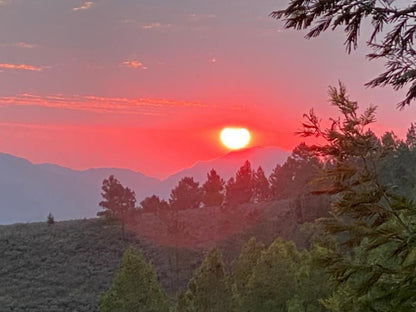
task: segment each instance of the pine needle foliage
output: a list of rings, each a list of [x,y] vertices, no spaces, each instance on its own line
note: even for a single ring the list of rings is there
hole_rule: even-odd
[[[146,261],[142,255],[137,251],[130,248],[124,252],[121,265],[115,277],[113,286],[107,292],[103,293],[100,299],[100,308],[101,312],[169,312],[169,302],[166,294],[158,282],[156,274],[152,265]]]
[[[372,30],[366,43],[374,51],[366,56],[371,60],[376,59],[385,60],[386,70],[365,85],[372,87],[390,85],[397,90],[409,84],[411,84],[405,97],[398,105],[401,109],[416,98],[416,51],[414,47],[414,40],[416,36],[416,3],[409,1],[377,0],[292,0],[285,9],[272,12],[270,16],[285,21],[285,28],[300,30],[304,29],[308,31],[306,35],[307,39],[317,37],[325,31],[343,28],[346,39],[344,43],[348,53],[357,48],[359,40],[361,27],[364,21],[370,21]]]
[[[377,138],[368,128],[375,120],[375,107],[370,107],[360,115],[357,102],[350,100],[346,92],[345,86],[340,83],[338,88],[331,87],[329,91],[331,103],[338,108],[342,117],[331,119],[331,126],[323,130],[318,117],[312,111],[306,115],[302,136],[316,136],[324,140],[325,144],[312,147],[316,155],[325,160],[326,164],[322,178],[322,188],[317,192],[333,195],[333,200],[331,216],[322,220],[328,234],[337,236],[341,245],[328,251],[322,262],[339,286],[339,292],[325,302],[330,311],[396,311],[399,305],[401,311],[410,311],[416,308],[416,237],[416,206],[412,200],[402,195],[395,193],[393,188],[382,184],[379,178],[378,165],[386,155],[385,151]]]

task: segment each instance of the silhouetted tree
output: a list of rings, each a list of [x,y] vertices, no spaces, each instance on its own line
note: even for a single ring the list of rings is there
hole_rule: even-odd
[[[408,130],[406,137],[406,144],[408,147],[408,149],[412,151],[416,149],[416,126],[413,122]]]
[[[153,195],[149,197],[147,197],[142,201],[140,203],[141,208],[143,212],[148,213],[156,213],[165,211],[169,210],[169,206],[168,202],[164,200],[160,200],[159,196]]]
[[[278,195],[285,186],[284,183],[284,179],[282,179],[281,171],[283,167],[279,164],[277,164],[275,168],[273,170],[269,177],[271,196],[274,198],[278,198]]]
[[[104,200],[99,203],[99,206],[103,207],[105,211],[101,211],[97,213],[98,216],[117,219],[121,222],[123,239],[124,239],[125,225],[125,221],[127,216],[135,207],[136,200],[134,191],[131,190],[127,187],[123,187],[121,183],[112,175],[108,179],[104,179],[102,186],[102,192],[101,194]]]
[[[235,178],[231,178],[227,181],[226,188],[226,203],[230,205],[236,205],[249,202],[253,199],[253,174],[250,162],[246,161],[242,167],[237,171]]]
[[[271,192],[269,183],[261,166],[259,166],[256,172],[253,173],[253,196],[255,201],[260,202],[266,201],[270,199],[271,197]]]
[[[202,187],[203,195],[203,202],[205,206],[220,206],[224,199],[224,186],[225,182],[217,173],[213,168],[207,175],[207,179],[205,183],[204,183]]]
[[[301,143],[293,150],[291,155],[282,166],[277,165],[270,176],[269,179],[271,186],[272,193],[274,198],[280,199],[296,197],[296,196],[310,192],[312,189],[309,183],[316,178],[321,165],[317,157],[314,156],[305,143]]]
[[[368,55],[368,59],[385,59],[387,70],[365,85],[372,87],[390,85],[397,90],[410,83],[409,89],[404,100],[397,105],[402,108],[416,98],[416,51],[413,46],[413,42],[416,35],[416,5],[412,2],[402,2],[401,8],[396,1],[328,0],[292,0],[286,9],[272,12],[271,16],[285,21],[285,27],[293,29],[309,29],[306,38],[314,38],[329,29],[333,30],[343,26],[346,36],[345,44],[348,53],[357,48],[362,22],[367,19],[372,21],[367,26],[372,27],[372,31],[367,43],[374,51]],[[382,40],[377,40],[377,34]]]
[[[115,276],[112,287],[107,291],[101,295],[99,303],[101,312],[131,312],[135,311],[148,312],[169,312],[169,300],[166,294],[158,282],[156,274],[152,265],[146,261],[142,255],[133,249],[128,249],[124,252],[121,265]]]
[[[185,177],[180,180],[178,184],[171,192],[170,196],[169,203],[173,210],[180,210],[195,209],[200,207],[202,199],[202,191],[200,187],[199,188],[199,183],[194,181],[193,177]]]
[[[47,217],[47,224],[50,225],[51,225],[55,223],[54,217],[50,212]]]

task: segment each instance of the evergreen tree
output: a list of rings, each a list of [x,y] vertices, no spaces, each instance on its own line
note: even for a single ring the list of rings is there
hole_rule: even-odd
[[[101,312],[168,312],[170,304],[166,294],[158,282],[156,274],[152,265],[145,260],[141,254],[133,249],[128,249],[124,252],[121,265],[115,276],[113,285],[109,290],[101,295],[99,303]]]
[[[362,40],[373,49],[373,53],[368,54],[368,59],[385,59],[387,70],[365,85],[373,87],[391,85],[397,90],[410,83],[410,87],[405,98],[397,105],[402,108],[416,98],[416,68],[414,42],[416,32],[415,19],[416,7],[413,2],[379,1],[344,0],[291,0],[286,9],[272,12],[271,16],[285,21],[285,27],[298,30],[309,29],[306,38],[313,38],[328,30],[333,30],[344,27],[346,37],[345,44],[349,53],[358,47],[360,29],[366,19],[372,22],[365,25],[373,29],[365,34],[369,34],[368,40]]]
[[[279,194],[281,193],[285,186],[284,183],[284,179],[280,178],[282,177],[281,173],[282,167],[280,164],[277,164],[275,168],[273,170],[269,177],[269,179],[271,194],[272,198],[278,198]]]
[[[408,130],[406,137],[406,144],[408,148],[408,149],[412,151],[416,149],[416,124],[414,123],[413,122]]]
[[[261,202],[269,200],[271,197],[271,192],[269,182],[265,175],[265,174],[261,166],[259,166],[256,172],[253,173],[253,186],[254,200],[257,202]]]
[[[179,299],[177,308],[177,312],[221,312],[230,311],[231,303],[231,294],[226,281],[226,275],[224,265],[221,254],[217,249],[212,249],[207,255],[189,283],[186,293],[182,294]]]
[[[170,210],[169,209],[169,204],[164,200],[160,200],[160,198],[155,195],[150,196],[152,197],[147,197],[142,201],[140,203],[141,208],[143,212],[148,213],[157,213]]]
[[[51,225],[55,223],[54,217],[50,212],[47,217],[47,224],[50,225]]]
[[[248,312],[279,311],[287,311],[287,302],[294,296],[296,289],[296,284],[295,273],[299,266],[301,259],[301,255],[298,251],[293,243],[277,238],[261,255],[252,271],[252,274],[247,285],[246,295],[243,298],[243,303],[241,306],[241,311]]]
[[[251,201],[253,197],[253,174],[250,162],[246,161],[242,167],[240,167],[236,174],[235,179],[231,178],[227,181],[226,188],[226,200],[227,204],[236,205],[246,203]]]
[[[319,170],[321,166],[320,162],[310,150],[305,143],[301,143],[293,149],[291,156],[290,155],[282,166],[277,165],[269,178],[273,197],[277,199],[282,199],[291,198],[309,193],[312,191],[311,182],[317,178]]]
[[[261,252],[265,249],[264,244],[258,243],[253,236],[243,247],[239,256],[233,261],[232,266],[232,272],[230,278],[230,282],[233,295],[233,311],[241,311],[243,303],[243,300],[247,293],[247,286],[250,279],[252,275],[253,270],[257,263],[261,255]]]
[[[185,177],[180,180],[178,184],[171,192],[170,196],[169,203],[173,210],[177,211],[180,210],[195,209],[200,207],[202,199],[202,191],[200,187],[199,188],[199,183],[194,181],[193,177]]]
[[[385,151],[374,138],[374,134],[366,129],[375,119],[375,107],[369,107],[363,114],[358,114],[358,104],[347,97],[345,88],[341,83],[339,89],[330,87],[331,102],[340,110],[342,118],[332,119],[333,123],[329,129],[322,129],[318,118],[312,111],[306,116],[308,121],[304,125],[304,136],[317,136],[326,141],[324,145],[314,146],[315,154],[326,159],[330,166],[326,167],[320,192],[335,195],[332,207],[332,216],[323,220],[327,232],[336,236],[342,244],[342,248],[329,249],[323,263],[339,286],[336,293],[325,302],[331,311],[346,311],[338,307],[345,307],[349,311],[396,311],[399,306],[401,311],[412,311],[416,305],[415,273],[416,261],[414,250],[416,250],[415,230],[416,218],[416,206],[412,200],[396,193],[393,188],[381,184],[377,165],[386,155]]]
[[[99,203],[99,206],[103,207],[104,211],[97,212],[97,215],[102,217],[118,219],[122,225],[122,234],[124,239],[124,231],[126,218],[131,211],[135,209],[136,200],[134,191],[131,190],[127,187],[123,187],[121,183],[112,175],[108,179],[104,179],[102,186],[102,192],[101,194],[104,200]]]
[[[203,202],[205,206],[220,206],[224,200],[224,196],[223,191],[225,182],[217,173],[213,168],[207,175],[207,181],[203,184],[202,188],[203,192]]]

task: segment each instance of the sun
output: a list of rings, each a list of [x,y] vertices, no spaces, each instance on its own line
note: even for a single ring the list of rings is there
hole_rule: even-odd
[[[232,149],[240,149],[246,147],[250,141],[251,137],[250,132],[245,128],[235,128],[227,127],[222,130],[220,136],[221,141],[227,148]]]

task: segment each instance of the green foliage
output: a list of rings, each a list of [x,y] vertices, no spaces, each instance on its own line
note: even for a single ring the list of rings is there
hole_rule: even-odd
[[[207,255],[189,283],[187,291],[180,296],[176,312],[220,312],[229,311],[231,304],[231,294],[226,279],[226,275],[221,253],[216,249],[212,249]]]
[[[369,59],[385,59],[387,70],[365,85],[372,87],[390,85],[397,90],[410,83],[409,89],[404,100],[397,104],[402,108],[416,98],[416,73],[415,52],[413,43],[416,33],[415,15],[416,6],[412,3],[389,1],[335,0],[292,0],[286,9],[272,12],[271,16],[285,21],[285,27],[293,29],[309,29],[306,38],[316,37],[329,29],[334,30],[343,26],[346,37],[345,43],[348,53],[357,48],[362,23],[367,19],[372,22],[365,25],[373,28],[367,43],[375,52],[368,54]],[[377,41],[377,34],[383,40]]]
[[[53,216],[50,212],[47,217],[47,224],[50,225],[54,224],[55,222],[55,221]]]
[[[130,248],[124,252],[121,265],[114,279],[114,284],[107,292],[103,293],[100,299],[100,311],[105,312],[165,312],[169,311],[169,302],[166,294],[158,282],[156,274],[152,265],[146,261],[140,253],[135,250]]]
[[[207,179],[202,188],[203,192],[203,202],[205,206],[220,206],[224,199],[224,194],[223,194],[225,182],[217,173],[213,168],[207,175]]]
[[[193,177],[185,177],[180,180],[178,184],[171,192],[170,196],[169,203],[173,210],[177,211],[180,210],[195,209],[200,207],[202,199],[202,191],[200,187],[199,188],[199,183],[194,181]]]
[[[416,206],[412,200],[399,194],[380,182],[379,165],[388,156],[396,153],[395,138],[391,135],[385,135],[382,146],[372,132],[366,129],[375,119],[375,107],[369,107],[363,114],[358,114],[358,104],[348,98],[345,88],[341,83],[339,89],[330,88],[331,102],[339,109],[342,118],[332,119],[332,126],[328,129],[322,129],[316,116],[313,112],[306,116],[308,120],[304,125],[304,136],[315,135],[325,140],[324,145],[314,147],[315,154],[325,158],[327,162],[321,192],[335,195],[332,207],[332,216],[323,220],[327,232],[337,237],[342,247],[328,249],[323,263],[339,286],[336,293],[324,303],[333,311],[397,311],[398,305],[402,311],[410,311],[416,307],[414,282],[416,278],[414,270],[416,263],[416,242],[415,238]]]
[[[252,274],[254,267],[256,266],[261,254],[265,247],[263,243],[258,243],[253,236],[242,248],[240,255],[233,261],[232,266],[232,270],[229,282],[230,283],[233,295],[233,307],[235,311],[241,311],[244,297],[247,295],[247,286]]]
[[[243,299],[242,311],[260,312],[263,311],[285,311],[287,308],[286,302],[294,295],[296,286],[295,277],[296,268],[301,259],[299,253],[293,243],[277,239],[269,247],[260,257],[257,264],[254,268],[247,286],[247,293]]]

